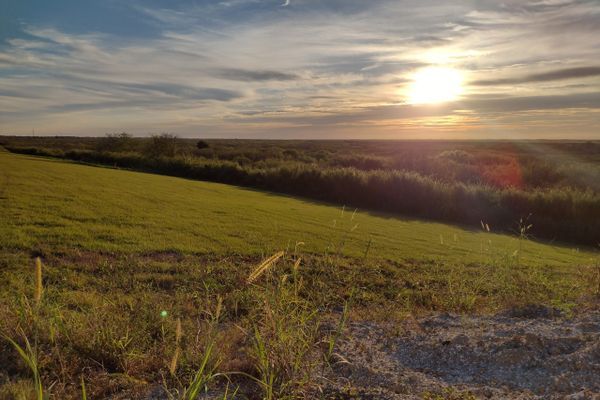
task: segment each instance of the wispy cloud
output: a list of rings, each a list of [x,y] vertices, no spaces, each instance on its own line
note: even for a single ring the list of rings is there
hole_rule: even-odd
[[[249,70],[233,68],[224,68],[219,70],[215,71],[215,76],[226,79],[237,81],[244,81],[248,82],[257,81],[288,81],[298,79],[297,75],[289,73],[285,73],[277,71],[263,70]]]
[[[600,67],[591,66],[589,67],[584,67],[560,69],[542,73],[528,75],[521,77],[496,79],[478,80],[472,82],[473,85],[487,86],[502,85],[510,85],[537,82],[544,82],[561,80],[585,78],[600,76]]]
[[[115,34],[110,26],[94,31],[67,29],[68,24],[49,19],[44,23],[30,23],[24,15],[21,34],[6,37],[0,49],[0,132],[29,132],[33,123],[40,132],[57,133],[101,133],[105,130],[133,129],[137,133],[168,129],[184,135],[196,135],[199,129],[208,136],[272,136],[289,134],[306,137],[345,135],[352,137],[402,137],[408,129],[414,134],[425,119],[421,132],[426,138],[438,132],[435,121],[440,121],[439,132],[448,133],[447,121],[457,121],[455,131],[463,127],[483,135],[523,134],[524,129],[505,130],[510,113],[511,125],[519,114],[531,132],[536,132],[535,123],[548,127],[538,115],[546,113],[549,119],[562,112],[582,136],[597,134],[600,82],[592,78],[600,76],[600,55],[596,46],[600,31],[600,3],[590,0],[545,0],[525,2],[408,0],[401,2],[390,0],[295,0],[291,6],[290,0],[233,0],[225,1],[178,2],[168,8],[151,7],[146,3],[127,8],[132,18],[140,18],[155,27],[152,36]],[[414,71],[431,64],[441,64],[464,71],[468,85],[461,101],[436,107],[405,106],[408,86]],[[589,121],[587,128],[572,121],[574,109],[581,121]],[[535,120],[527,115],[536,112]]]

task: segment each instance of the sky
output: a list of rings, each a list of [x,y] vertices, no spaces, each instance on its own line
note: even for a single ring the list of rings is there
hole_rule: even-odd
[[[600,0],[449,0],[212,0],[0,0],[0,134],[94,136],[123,131],[139,136],[167,132],[187,137],[322,139],[600,139]]]

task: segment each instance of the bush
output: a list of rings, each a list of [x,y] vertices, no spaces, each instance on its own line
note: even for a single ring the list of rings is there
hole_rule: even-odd
[[[131,150],[133,146],[133,137],[127,133],[123,132],[119,133],[106,134],[105,137],[99,139],[96,145],[96,150],[102,152],[118,152]]]
[[[152,135],[148,144],[145,150],[146,155],[151,158],[166,157],[172,157],[176,155],[177,149],[177,137],[178,136],[166,133],[163,133],[159,135]]]
[[[207,142],[203,140],[198,140],[196,144],[196,148],[200,150],[205,149],[210,147],[210,146]]]

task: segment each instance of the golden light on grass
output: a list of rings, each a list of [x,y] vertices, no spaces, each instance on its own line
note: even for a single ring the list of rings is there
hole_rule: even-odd
[[[298,258],[295,262],[293,266],[293,270],[295,274],[297,272],[299,267],[302,260],[302,258]]]
[[[284,251],[281,251],[277,253],[266,259],[251,273],[247,279],[247,283],[250,284],[254,282],[271,266],[279,259],[284,255]]]
[[[42,263],[40,257],[36,257],[35,262],[35,288],[34,297],[36,304],[40,304],[42,297],[43,292],[42,271]]]
[[[441,67],[427,67],[416,72],[413,77],[413,81],[409,89],[408,96],[408,100],[410,104],[433,104],[447,102],[457,100],[463,92],[463,76],[461,72],[453,68]]]

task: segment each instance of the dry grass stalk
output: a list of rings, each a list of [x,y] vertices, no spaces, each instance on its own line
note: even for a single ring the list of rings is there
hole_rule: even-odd
[[[219,295],[217,298],[217,305],[215,310],[214,319],[216,321],[218,321],[221,315],[221,314],[223,307],[223,300],[222,296]]]
[[[266,259],[251,273],[247,279],[247,283],[250,284],[254,282],[269,268],[278,260],[285,254],[283,250],[277,253]]]
[[[179,345],[182,335],[182,330],[181,319],[179,318],[177,318],[176,325],[176,344]]]
[[[295,262],[293,266],[293,271],[296,273],[297,272],[301,262],[302,258],[300,256]]]
[[[180,348],[178,347],[176,347],[175,352],[171,361],[171,363],[169,369],[171,375],[174,376],[177,369],[177,365],[180,353]]]
[[[43,292],[42,271],[42,263],[40,257],[36,257],[35,262],[35,287],[34,298],[37,305],[39,305],[41,301]]]
[[[180,353],[180,343],[182,335],[182,329],[181,320],[182,319],[178,318],[176,324],[176,328],[175,337],[176,347],[175,352],[171,361],[169,369],[171,375],[175,375],[177,368],[178,361]]]

